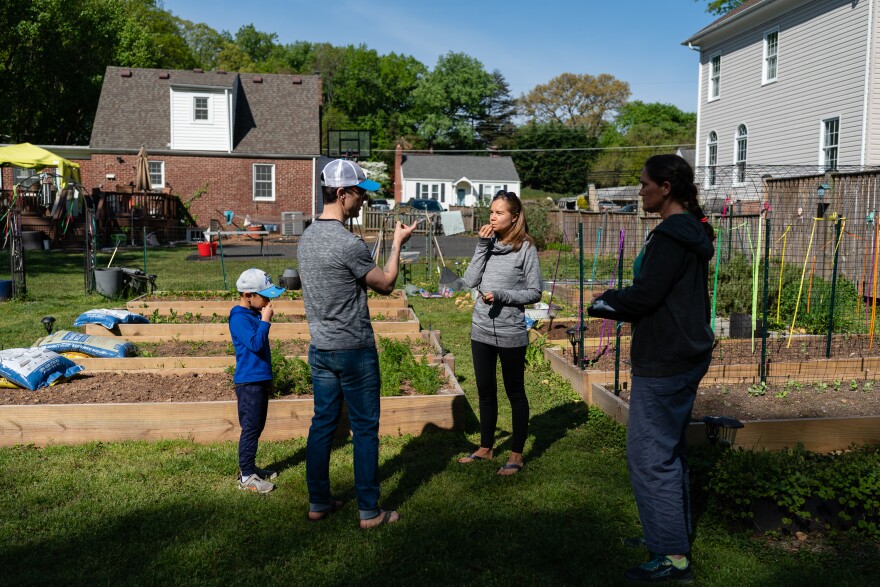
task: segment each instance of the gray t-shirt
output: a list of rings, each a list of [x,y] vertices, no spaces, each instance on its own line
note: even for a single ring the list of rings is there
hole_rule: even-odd
[[[319,350],[349,350],[376,346],[367,301],[367,287],[363,277],[376,266],[364,241],[347,231],[340,221],[316,219],[304,232],[297,249],[297,254],[305,307],[311,338],[311,344]]]

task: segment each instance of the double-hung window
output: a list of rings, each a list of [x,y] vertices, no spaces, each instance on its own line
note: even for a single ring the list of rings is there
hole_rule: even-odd
[[[151,161],[149,163],[149,174],[151,186],[153,190],[157,191],[165,187],[164,165],[164,161]]]
[[[763,60],[762,83],[766,84],[777,81],[778,58],[779,36],[778,28],[765,33],[764,37],[763,52]]]
[[[839,132],[839,117],[822,120],[821,163],[826,171],[836,170],[838,166]]]
[[[706,161],[707,169],[706,182],[708,186],[715,186],[717,181],[717,155],[718,139],[717,134],[714,130],[709,133],[707,144],[707,157]]]
[[[261,201],[275,201],[275,165],[271,164],[253,164],[253,199]]]
[[[195,96],[193,99],[193,121],[210,121],[210,104],[209,97],[205,96]]]
[[[715,100],[720,97],[721,67],[721,55],[717,54],[711,58],[710,63],[709,95],[708,96],[709,101]]]
[[[737,130],[735,148],[735,163],[736,167],[735,174],[735,179],[736,183],[744,183],[746,179],[746,165],[748,149],[748,130],[745,124],[740,124]]]

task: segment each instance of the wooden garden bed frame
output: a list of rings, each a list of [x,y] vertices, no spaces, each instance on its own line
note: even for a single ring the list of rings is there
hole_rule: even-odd
[[[880,416],[857,417],[842,417],[744,421],[744,428],[737,431],[732,446],[736,448],[776,450],[791,448],[800,443],[808,450],[821,453],[848,449],[851,445],[880,444]],[[569,380],[586,403],[597,407],[621,424],[627,425],[629,405],[608,389],[608,384],[613,385],[614,372],[580,370],[556,347],[546,347],[544,353],[555,372]],[[789,379],[801,381],[814,381],[830,368],[835,368],[835,376],[844,379],[864,377],[865,370],[880,367],[880,358],[826,360],[773,364],[776,373],[789,373]],[[759,380],[757,365],[711,366],[702,383],[754,383]],[[706,442],[705,426],[701,423],[691,423],[688,433],[689,443]],[[628,383],[630,379],[628,370],[620,370],[619,381]]]
[[[189,312],[192,313],[228,315],[232,307],[239,302],[235,300],[196,300],[190,299],[151,301],[147,301],[148,294],[128,301],[125,308],[132,312],[150,316],[157,309],[160,315],[170,315],[172,310],[178,314]],[[408,308],[408,300],[403,290],[396,290],[388,297],[368,298],[368,306],[372,316],[379,313],[386,314],[394,310],[404,310]],[[304,300],[277,299],[272,302],[276,312],[288,314],[305,314]],[[213,292],[204,292],[206,296],[210,296]],[[165,292],[160,291],[153,295],[160,295]]]
[[[82,332],[89,335],[106,336],[118,336],[132,342],[155,342],[173,339],[207,341],[221,341],[232,342],[228,324],[119,324],[112,329],[96,324],[88,324],[82,327]],[[410,318],[403,320],[372,321],[373,329],[376,335],[394,339],[417,338],[420,331],[420,323],[411,308],[397,311],[405,314]],[[281,322],[273,323],[270,332],[270,339],[310,339],[308,323],[304,321],[299,323],[287,323]]]
[[[0,405],[0,446],[31,444],[42,446],[49,444],[76,444],[95,441],[108,442],[135,440],[189,439],[199,443],[238,440],[239,432],[236,401],[215,402],[41,405]],[[470,406],[452,371],[446,363],[442,367],[454,392],[429,396],[381,397],[380,435],[419,434],[428,429],[462,430]],[[313,413],[313,399],[270,399],[267,424],[261,436],[261,440],[282,440],[307,436]],[[348,428],[344,421],[341,431]]]

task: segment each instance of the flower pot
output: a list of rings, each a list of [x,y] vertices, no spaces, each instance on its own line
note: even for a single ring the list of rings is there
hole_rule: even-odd
[[[214,250],[216,245],[212,243],[206,242],[197,243],[198,255],[201,257],[208,257],[212,256]]]

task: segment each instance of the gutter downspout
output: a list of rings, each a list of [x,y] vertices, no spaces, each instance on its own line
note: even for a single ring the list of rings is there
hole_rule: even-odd
[[[701,131],[702,95],[702,51],[700,51],[700,58],[698,62],[698,75],[697,118],[695,144],[694,168],[701,166],[700,152],[701,142]]]
[[[864,166],[866,163],[866,157],[869,107],[871,59],[873,40],[873,10],[875,0],[869,0],[869,10],[867,34],[866,47],[864,88],[863,105],[863,115],[861,144],[860,165]]]

